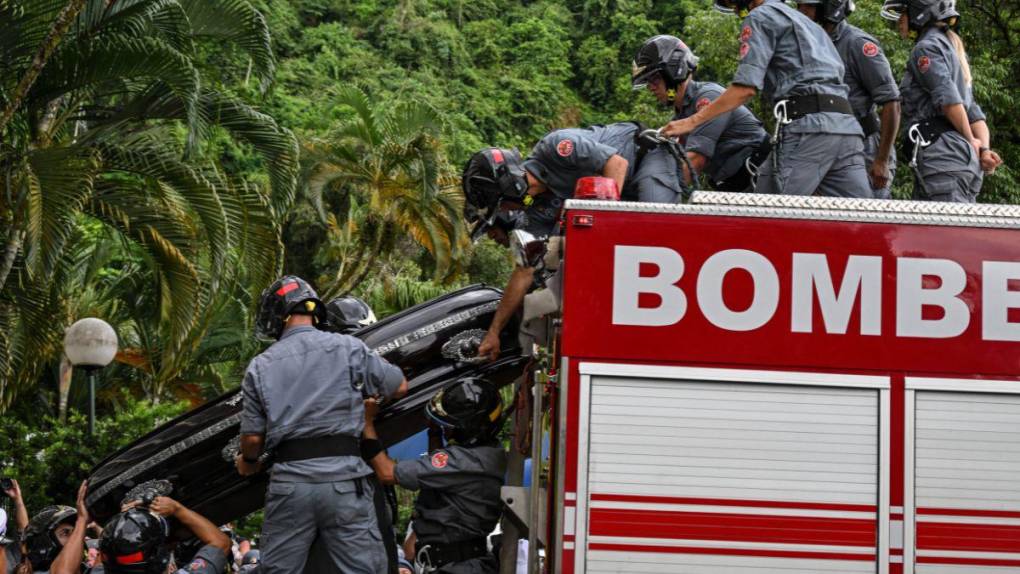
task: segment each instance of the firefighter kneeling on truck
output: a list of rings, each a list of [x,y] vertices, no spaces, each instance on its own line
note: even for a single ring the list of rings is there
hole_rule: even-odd
[[[446,445],[417,459],[394,462],[383,450],[373,423],[378,409],[372,400],[366,401],[363,455],[370,462],[380,482],[387,485],[396,484],[407,489],[420,491],[412,518],[415,537],[415,561],[421,572],[452,574],[488,574],[497,572],[497,562],[487,547],[487,536],[499,521],[502,504],[500,494],[506,470],[506,454],[498,440],[498,435],[504,421],[501,397],[496,389],[484,379],[465,377],[435,395],[426,406],[425,413],[430,422],[441,428]]]

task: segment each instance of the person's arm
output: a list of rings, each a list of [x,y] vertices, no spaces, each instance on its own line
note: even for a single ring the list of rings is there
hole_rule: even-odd
[[[507,284],[488,330],[478,349],[478,356],[488,358],[491,362],[499,358],[500,346],[499,336],[505,326],[520,307],[528,290],[533,283],[535,268],[516,266]]]
[[[173,516],[184,526],[190,530],[203,544],[214,547],[222,551],[225,555],[229,555],[231,548],[231,543],[229,537],[219,530],[217,526],[201,515],[189,509],[174,499],[167,497],[157,497],[149,506],[150,511],[165,517]]]
[[[723,114],[731,112],[746,103],[757,94],[757,89],[751,86],[736,84],[730,84],[721,95],[710,104],[689,117],[672,121],[662,128],[662,133],[667,136],[674,137],[682,136],[690,133],[699,126]]]
[[[90,519],[85,499],[87,491],[87,481],[83,481],[79,489],[76,506],[77,514],[74,529],[55,560],[51,563],[50,574],[79,574],[85,549],[85,538]]]
[[[946,119],[953,125],[954,129],[964,137],[974,148],[975,154],[980,154],[979,150],[983,143],[975,137],[972,131],[966,111],[962,103],[947,104],[942,107],[943,113]]]
[[[980,142],[979,157],[982,170],[989,174],[994,173],[997,167],[1002,164],[1002,160],[998,153],[990,149],[990,132],[985,120],[979,120],[970,124],[971,129],[974,136]]]
[[[15,507],[15,524],[18,531],[23,533],[27,528],[29,524],[29,515],[23,500],[22,493],[18,481],[12,478],[12,488],[5,491],[6,495],[13,500]]]
[[[899,128],[901,113],[901,106],[898,100],[885,102],[882,108],[881,117],[881,126],[879,146],[874,159],[870,175],[873,189],[881,189],[888,185],[891,174],[888,168],[888,162]]]
[[[623,190],[629,164],[628,160],[617,154],[613,154],[606,162],[602,170],[602,176],[615,180],[618,190]]]
[[[385,451],[381,451],[368,461],[372,467],[380,483],[384,485],[392,485],[396,484],[395,470],[396,464],[388,455]],[[374,425],[374,420],[378,410],[378,406],[375,400],[369,399],[365,401],[365,422],[363,434],[365,441],[378,441],[378,435]]]
[[[261,470],[261,462],[257,461],[264,451],[265,439],[265,434],[242,434],[240,438],[240,451],[235,460],[235,465],[240,475],[245,476],[250,476],[255,474]]]

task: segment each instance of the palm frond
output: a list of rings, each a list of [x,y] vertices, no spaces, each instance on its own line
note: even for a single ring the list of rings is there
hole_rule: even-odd
[[[253,70],[260,79],[263,92],[270,87],[275,71],[275,62],[269,29],[264,16],[246,0],[180,0],[191,22],[193,36],[236,43],[248,54],[253,64]]]

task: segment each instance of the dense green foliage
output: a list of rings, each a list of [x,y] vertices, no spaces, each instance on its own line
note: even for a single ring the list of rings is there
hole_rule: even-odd
[[[280,271],[299,273],[330,295],[353,291],[384,316],[469,282],[503,283],[509,268],[505,251],[486,240],[471,247],[459,220],[458,169],[472,152],[489,144],[526,149],[551,128],[633,119],[659,126],[669,118],[647,93],[630,90],[630,61],[644,39],[659,32],[679,35],[701,56],[699,78],[726,84],[736,66],[739,20],[713,12],[704,0],[0,0],[0,333],[0,409],[7,424],[0,447],[0,468],[27,453],[47,465],[25,462],[12,470],[47,486],[32,503],[72,500],[74,485],[90,462],[176,409],[180,398],[196,403],[236,385],[245,363],[260,347],[250,336],[253,302],[264,285]],[[1020,92],[1020,9],[1013,0],[961,0],[962,28],[975,73],[975,90],[1007,166],[986,181],[982,202],[1020,202],[1020,120],[1012,112]],[[124,434],[99,440],[80,458],[47,444],[74,444],[85,396],[80,372],[70,384],[71,423],[59,424],[61,335],[68,324],[83,316],[102,316],[117,328],[123,351],[101,377],[100,410],[104,430],[126,424]],[[911,49],[878,16],[879,0],[860,0],[851,21],[880,38],[899,76]],[[901,166],[896,193],[908,195],[909,173]],[[68,467],[56,465],[57,452],[66,454]]]

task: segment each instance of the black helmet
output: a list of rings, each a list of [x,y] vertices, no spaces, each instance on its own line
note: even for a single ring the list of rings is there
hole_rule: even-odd
[[[257,565],[260,560],[260,551],[257,549],[252,549],[244,553],[241,562],[242,565]]]
[[[314,289],[304,280],[295,276],[285,276],[275,282],[268,288],[262,292],[255,327],[256,336],[265,339],[278,339],[282,333],[288,317],[295,314],[303,314],[312,315],[320,324],[326,317],[325,308]]]
[[[643,88],[653,76],[657,75],[661,77],[668,88],[674,89],[691,75],[697,68],[698,59],[682,40],[674,36],[668,35],[659,35],[651,38],[642,45],[634,59],[632,67],[632,85],[634,89]]]
[[[747,16],[751,4],[753,0],[714,0],[713,8],[718,11],[727,14],[736,14],[742,18]]]
[[[60,505],[52,505],[44,508],[31,519],[25,531],[25,541],[27,548],[27,555],[32,565],[34,570],[47,570],[60,552],[62,546],[55,534],[55,530],[59,525],[67,523],[73,524],[77,517],[77,510],[71,507]]]
[[[428,403],[425,410],[427,418],[436,423],[442,428],[447,439],[466,446],[483,443],[492,438],[499,429],[503,413],[501,397],[495,388],[483,379],[475,377],[463,377],[452,385],[438,392]]]
[[[812,5],[817,6],[815,17],[815,21],[822,24],[826,23],[837,24],[841,22],[854,11],[855,7],[853,0],[796,0],[797,5]]]
[[[169,532],[166,520],[143,509],[134,508],[116,515],[105,525],[100,541],[100,549],[104,570],[112,574],[161,574],[165,572],[170,559],[170,553],[166,546],[167,539]]]
[[[466,164],[462,176],[462,187],[465,197],[465,216],[469,222],[475,224],[472,234],[473,239],[480,237],[495,221],[502,200],[507,199],[517,201],[522,201],[529,187],[521,155],[517,149],[487,148],[473,155]]]
[[[921,30],[937,22],[946,21],[951,26],[956,24],[960,15],[955,6],[955,0],[885,0],[881,13],[882,17],[896,22],[902,14],[907,13],[910,30]]]
[[[361,328],[375,323],[377,319],[369,305],[360,298],[350,296],[333,299],[326,304],[327,321],[321,327],[325,330],[338,333],[349,334]]]

